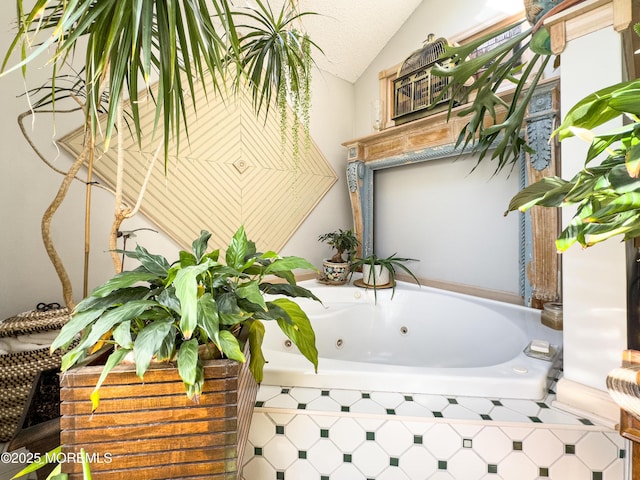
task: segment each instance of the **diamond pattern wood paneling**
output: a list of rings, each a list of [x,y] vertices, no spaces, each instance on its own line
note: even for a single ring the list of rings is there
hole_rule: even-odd
[[[256,117],[250,99],[242,96],[224,101],[207,89],[208,94],[198,85],[196,93],[197,110],[189,109],[190,120],[188,132],[183,127],[179,149],[173,144],[169,146],[170,157],[166,176],[161,157],[154,167],[151,181],[144,198],[141,211],[162,230],[182,246],[187,247],[203,228],[213,233],[211,245],[223,246],[242,223],[259,250],[280,250],[337,179],[336,173],[313,142],[306,148],[302,132],[299,139],[300,151],[299,158],[294,160],[292,140],[282,146],[278,111],[274,107],[266,120],[263,115]],[[153,135],[155,112],[152,100],[140,104],[143,139],[142,148],[138,147],[135,137],[127,131],[123,142],[125,157],[125,198],[130,204],[134,204],[161,134]],[[94,166],[96,176],[110,186],[115,185],[117,141],[115,137],[108,152],[99,151]],[[81,128],[61,139],[62,146],[76,156],[82,149],[83,132]],[[293,135],[290,127],[289,138]]]

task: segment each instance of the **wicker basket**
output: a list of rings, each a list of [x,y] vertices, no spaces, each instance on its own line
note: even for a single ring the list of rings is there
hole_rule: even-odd
[[[30,392],[35,378],[41,371],[60,367],[62,353],[57,352],[51,355],[48,347],[35,350],[0,355],[0,442],[6,442],[12,438],[18,427]],[[69,311],[65,308],[45,311],[36,311],[26,312],[7,319],[0,323],[0,338],[57,330],[61,328],[69,319]]]

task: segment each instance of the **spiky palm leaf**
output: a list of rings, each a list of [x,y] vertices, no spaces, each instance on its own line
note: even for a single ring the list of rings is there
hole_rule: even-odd
[[[194,83],[209,77],[216,93],[226,93],[225,79],[230,71],[236,80],[247,79],[257,108],[271,100],[273,91],[278,99],[281,83],[289,81],[296,93],[308,85],[309,68],[304,68],[303,34],[291,28],[291,23],[303,14],[295,12],[292,2],[286,2],[279,14],[275,15],[259,1],[257,10],[247,13],[234,11],[230,0],[37,0],[32,9],[26,11],[24,0],[17,0],[18,18],[18,31],[5,57],[2,68],[4,73],[21,68],[26,76],[26,66],[39,55],[50,54],[53,73],[52,97],[55,101],[56,79],[81,40],[86,41],[85,70],[87,124],[96,139],[102,94],[106,94],[109,107],[104,135],[105,148],[108,148],[114,129],[118,103],[126,96],[130,99],[133,131],[140,132],[140,116],[138,110],[139,91],[149,90],[151,81],[157,81],[156,108],[156,128],[161,125],[166,157],[170,139],[174,139],[178,149],[181,127],[187,131],[186,103],[195,100]],[[257,24],[249,22],[239,30],[235,19],[241,15],[260,20]],[[19,48],[21,52],[21,62],[9,68],[10,57]],[[256,45],[260,46],[260,62],[256,61]]]

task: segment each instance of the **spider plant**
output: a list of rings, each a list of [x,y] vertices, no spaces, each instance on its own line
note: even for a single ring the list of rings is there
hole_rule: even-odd
[[[360,268],[367,267],[367,272],[363,269],[363,281],[365,285],[369,285],[373,287],[375,300],[377,301],[377,288],[382,287],[387,287],[390,283],[392,290],[392,299],[395,293],[395,288],[397,269],[404,271],[412,277],[419,286],[421,284],[415,274],[404,264],[409,261],[419,261],[412,258],[397,257],[397,253],[394,254],[383,258],[373,254],[363,258],[357,258],[351,263],[350,270],[353,272]],[[389,282],[384,284],[380,283],[376,271],[376,267],[382,269],[386,269],[389,275]]]

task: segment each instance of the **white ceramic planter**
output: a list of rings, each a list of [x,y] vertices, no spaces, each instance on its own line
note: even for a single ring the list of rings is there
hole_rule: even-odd
[[[389,270],[385,267],[381,265],[374,265],[373,268],[367,264],[362,265],[363,281],[364,284],[372,286],[382,286],[386,285],[390,283],[390,277]]]

